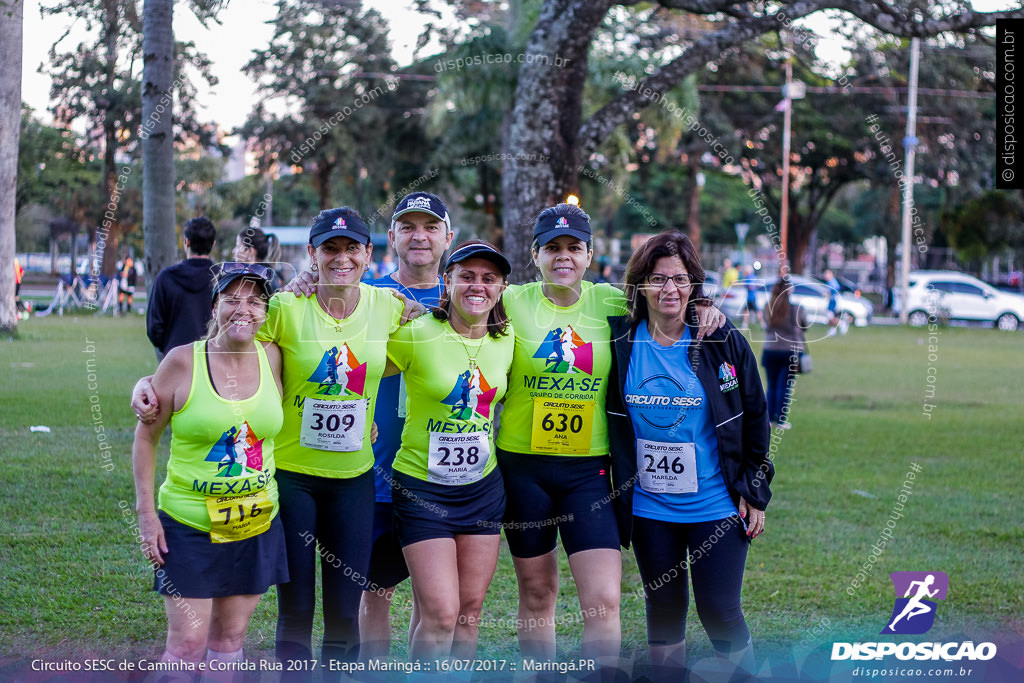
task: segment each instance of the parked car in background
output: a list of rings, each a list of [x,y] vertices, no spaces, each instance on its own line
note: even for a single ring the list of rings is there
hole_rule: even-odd
[[[990,322],[1003,331],[1017,331],[1024,317],[1024,296],[1003,292],[972,276],[954,271],[931,270],[910,272],[907,301],[908,322],[912,327],[926,326],[938,300],[946,310],[951,320]],[[898,315],[902,309],[901,297],[898,288],[893,308]]]
[[[703,288],[703,295],[713,300],[717,299],[721,291],[721,275],[715,271],[705,271],[705,280]]]
[[[794,287],[790,295],[791,302],[801,308],[810,323],[826,324],[830,322],[829,304],[832,293],[827,284],[815,279],[798,275],[790,275]],[[868,326],[873,316],[874,306],[870,301],[856,293],[838,292],[836,312],[837,316],[858,327]],[[719,307],[728,317],[738,317],[742,315],[747,296],[746,284],[743,280],[734,284],[720,301]],[[763,311],[777,278],[773,276],[769,278],[757,278],[753,281],[757,287],[756,298],[758,308]]]

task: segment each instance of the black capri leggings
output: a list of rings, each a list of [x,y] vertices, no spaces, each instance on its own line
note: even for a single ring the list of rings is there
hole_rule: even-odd
[[[722,653],[738,652],[750,644],[750,634],[743,616],[740,598],[744,567],[749,542],[739,516],[733,516],[720,520],[695,523],[673,523],[634,516],[633,535],[634,551],[644,586],[649,645],[675,645],[685,640],[686,613],[688,609],[687,550],[698,616],[715,650]]]
[[[311,642],[315,605],[316,564],[319,558],[322,574],[324,629],[322,660],[357,661],[359,649],[358,609],[367,578],[373,528],[374,494],[373,472],[369,471],[351,479],[331,479],[278,469],[276,473],[290,580],[278,586],[278,616],[275,653],[280,660],[312,659]]]

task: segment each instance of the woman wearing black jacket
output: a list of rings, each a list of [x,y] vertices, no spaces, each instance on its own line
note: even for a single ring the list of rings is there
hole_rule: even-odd
[[[645,592],[651,665],[655,680],[677,680],[685,663],[685,622],[688,605],[687,574],[691,575],[698,615],[718,655],[731,661],[742,675],[753,671],[753,649],[739,600],[748,542],[762,532],[774,468],[768,457],[769,431],[766,403],[755,358],[745,338],[730,324],[697,342],[695,303],[700,297],[705,274],[690,240],[679,232],[667,232],[650,239],[631,257],[626,274],[629,315],[609,318],[613,342],[613,363],[607,405],[612,456],[613,500],[623,546],[633,542]]]

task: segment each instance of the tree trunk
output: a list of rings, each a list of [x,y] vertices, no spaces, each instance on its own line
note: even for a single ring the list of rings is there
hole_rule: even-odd
[[[799,275],[804,274],[804,263],[810,236],[810,231],[804,218],[797,212],[792,209],[794,203],[792,198],[790,202],[789,227],[787,245],[787,254],[789,273]]]
[[[0,64],[4,65],[0,72],[0,336],[14,336],[17,331],[14,266],[15,254],[15,228],[17,169],[21,112],[21,90],[23,23],[23,0],[9,0],[0,4]]]
[[[334,167],[334,164],[329,164],[326,162],[321,162],[316,165],[314,179],[313,183],[318,193],[320,211],[332,208],[331,201],[330,182]]]
[[[157,273],[177,260],[177,241],[175,233],[175,188],[173,119],[174,39],[172,27],[173,0],[145,0],[143,20],[143,54],[142,109],[143,123],[141,128],[143,167],[143,231],[145,247],[146,285],[150,293]]]
[[[118,146],[117,129],[115,123],[108,119],[104,124],[104,185],[106,203],[103,207],[103,216],[101,223],[104,238],[102,250],[97,256],[101,263],[101,272],[109,278],[116,273],[117,252],[120,234],[120,226],[118,216],[120,201],[120,193],[117,188],[116,150]],[[105,84],[108,92],[114,92],[117,60],[117,43],[120,27],[118,2],[111,0],[106,0],[105,5],[104,38],[106,47],[104,69]],[[96,250],[100,250],[100,243],[98,239]]]
[[[604,0],[582,3],[565,0],[554,0],[545,3],[527,46],[526,53],[564,60],[561,64],[545,63],[539,59],[525,62],[520,69],[510,126],[505,137],[502,185],[503,195],[503,249],[512,266],[511,281],[517,283],[535,279],[536,275],[530,256],[533,221],[543,208],[565,201],[567,194],[578,192],[578,171],[580,147],[577,138],[581,122],[582,87],[587,75],[587,57],[593,32],[607,13],[609,2]]]
[[[700,198],[702,189],[697,177],[700,172],[699,155],[691,152],[688,156],[689,194],[689,204],[687,218],[687,232],[697,254],[700,254],[701,238],[701,230],[699,218],[699,212]]]

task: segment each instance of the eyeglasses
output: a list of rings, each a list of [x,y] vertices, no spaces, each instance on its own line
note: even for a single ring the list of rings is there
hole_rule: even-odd
[[[670,277],[666,275],[657,273],[653,273],[647,276],[646,280],[652,287],[663,288],[670,280],[680,289],[689,286],[692,282],[692,276],[688,273],[681,273]]]
[[[216,277],[221,278],[231,275],[251,275],[255,277],[269,281],[272,279],[272,270],[268,267],[260,264],[256,264],[239,262],[226,262],[219,264]]]

